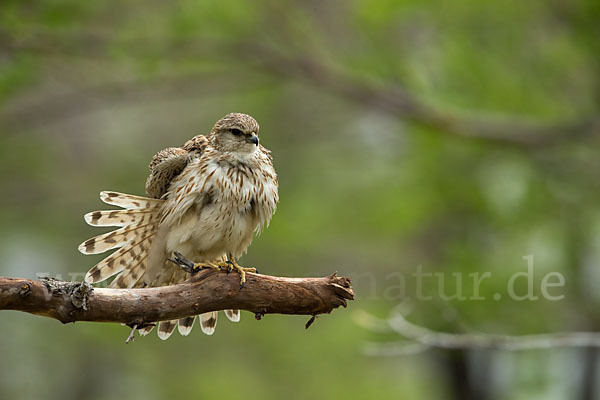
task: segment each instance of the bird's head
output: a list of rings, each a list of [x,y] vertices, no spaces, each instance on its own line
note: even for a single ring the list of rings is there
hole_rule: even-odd
[[[231,152],[241,154],[252,154],[257,149],[259,141],[258,136],[259,126],[256,120],[249,115],[240,113],[230,113],[217,121],[211,131],[211,135],[213,144],[217,149],[226,152]]]

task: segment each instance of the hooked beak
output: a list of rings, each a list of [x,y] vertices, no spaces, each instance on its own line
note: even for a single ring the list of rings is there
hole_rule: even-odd
[[[257,135],[254,133],[252,133],[252,136],[248,137],[247,140],[250,143],[252,143],[256,145],[256,147],[259,143],[259,140]]]

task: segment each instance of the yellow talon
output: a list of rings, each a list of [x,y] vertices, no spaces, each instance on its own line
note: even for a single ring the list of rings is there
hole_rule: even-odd
[[[222,271],[224,267],[228,266],[229,265],[224,262],[207,262],[203,263],[195,263],[194,265],[194,269],[200,270],[208,268],[218,271]]]
[[[218,261],[216,262],[193,263],[193,267],[191,269],[192,273],[208,268],[218,271],[222,271],[226,269],[228,273],[233,270],[237,271],[240,275],[240,290],[245,286],[246,280],[246,272],[256,273],[257,272],[256,268],[252,267],[248,267],[248,268],[240,266],[236,261]]]
[[[227,261],[227,265],[228,264],[239,273],[241,277],[240,282],[240,290],[245,286],[246,280],[246,272],[249,272],[256,273],[256,268],[252,267],[247,268],[245,267],[241,267],[237,262],[233,261]]]

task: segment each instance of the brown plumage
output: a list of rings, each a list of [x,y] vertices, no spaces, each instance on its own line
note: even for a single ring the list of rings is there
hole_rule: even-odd
[[[121,228],[83,242],[78,249],[85,254],[96,254],[115,248],[119,249],[92,268],[86,275],[86,282],[97,283],[116,275],[110,287],[138,287],[168,285],[184,281],[190,275],[167,260],[175,250],[198,263],[213,263],[229,260],[234,262],[246,252],[255,232],[260,232],[273,215],[278,199],[278,186],[270,152],[258,143],[259,126],[251,116],[234,112],[217,121],[208,136],[197,135],[180,147],[164,149],[157,153],[150,164],[150,174],[146,183],[147,198],[113,192],[101,192],[101,198],[104,202],[124,208],[124,210],[98,211],[87,214],[84,219],[93,226],[116,226]],[[174,321],[159,322],[158,333],[162,339],[168,338],[177,325],[181,334],[187,335],[193,326],[194,316]],[[201,315],[201,327],[205,333],[212,334],[216,325],[217,312]],[[239,321],[239,310],[225,310],[229,319]]]

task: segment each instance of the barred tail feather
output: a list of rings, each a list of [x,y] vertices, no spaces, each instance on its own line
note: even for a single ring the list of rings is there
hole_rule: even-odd
[[[202,314],[199,316],[201,328],[204,333],[208,335],[212,335],[214,333],[217,321],[218,314],[215,310],[215,312],[210,312]]]
[[[225,314],[229,320],[230,320],[233,322],[239,322],[240,320],[240,310],[224,310]]]
[[[187,317],[179,319],[178,322],[178,329],[179,333],[183,336],[188,336],[191,331],[193,327],[196,317],[197,316],[190,316],[192,317]]]
[[[117,206],[128,209],[159,209],[162,205],[164,201],[160,199],[156,199],[109,191],[104,191],[99,194],[102,201],[108,204]]]
[[[147,224],[128,226],[103,234],[87,240],[79,245],[78,250],[84,254],[98,254],[113,249],[125,246],[127,244],[139,238],[145,238],[152,235],[156,228],[155,223],[149,223]]]
[[[89,270],[85,277],[85,281],[89,283],[98,283],[119,273],[119,276],[111,283],[110,287],[134,287],[139,284],[140,278],[144,275],[147,265],[147,258],[152,240],[157,230],[160,209],[164,201],[155,199],[109,191],[100,192],[100,197],[105,203],[125,208],[125,210],[96,211],[85,215],[85,219],[88,224],[95,226],[119,226],[119,229],[92,238],[82,243],[77,249],[84,254],[96,254],[117,248],[121,248],[107,257]]]
[[[166,340],[170,337],[174,330],[177,325],[177,320],[174,320],[170,321],[162,321],[158,323],[158,330],[157,330],[159,338],[162,340]]]
[[[151,233],[147,237],[142,238],[138,241],[120,249],[110,255],[90,269],[85,276],[85,281],[89,283],[96,283],[101,282],[119,273],[127,268],[128,270],[132,264],[138,262],[148,255],[152,238]]]
[[[138,331],[141,336],[145,336],[149,334],[153,329],[155,327],[152,325],[148,325],[150,326],[147,326],[138,330]]]
[[[143,284],[143,277],[147,267],[147,254],[144,254],[139,261],[133,265],[128,267],[121,272],[114,279],[109,286],[109,288],[128,288],[141,287]],[[150,243],[148,243],[149,248]]]
[[[123,227],[135,224],[149,223],[154,221],[156,219],[157,211],[154,207],[153,209],[135,209],[117,210],[95,211],[84,215],[84,218],[87,223],[92,226],[98,226],[102,227],[107,226]]]

